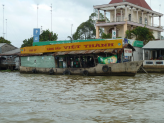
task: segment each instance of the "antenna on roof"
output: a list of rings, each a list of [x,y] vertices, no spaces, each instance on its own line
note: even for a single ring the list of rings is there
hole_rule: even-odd
[[[159,6],[159,11],[160,13],[161,4]]]

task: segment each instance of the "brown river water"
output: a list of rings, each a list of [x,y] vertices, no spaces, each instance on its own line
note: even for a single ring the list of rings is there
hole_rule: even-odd
[[[53,76],[41,74],[21,74],[18,72],[11,73],[3,72],[5,73],[0,72],[0,123],[164,123],[164,74],[150,74],[150,76],[146,74],[138,74],[134,77],[119,77],[115,76],[111,77],[95,76],[88,77],[78,76],[61,76],[53,75]]]

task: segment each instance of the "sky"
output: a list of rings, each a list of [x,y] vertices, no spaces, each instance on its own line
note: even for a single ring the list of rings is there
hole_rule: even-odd
[[[73,23],[72,32],[73,33],[74,33],[79,25],[83,22],[85,22],[93,11],[93,6],[96,5],[108,4],[111,0],[0,0],[0,37],[3,36],[3,4],[5,5],[4,8],[4,32],[8,34],[6,35],[5,33],[5,39],[9,40],[15,46],[19,48],[22,44],[24,40],[29,38],[33,36],[33,28],[37,28],[37,3],[38,5],[38,28],[41,28],[41,25],[43,30],[49,29],[51,32],[51,3],[52,5],[52,31],[57,34],[58,34],[58,40],[69,40],[67,37],[71,35],[71,26]],[[151,2],[151,8],[155,11],[162,13],[164,13],[164,9],[162,9],[162,5],[164,5],[164,0],[146,0],[146,2],[150,5]],[[159,21],[158,18],[155,18],[155,24],[159,25]],[[162,17],[162,26],[164,26],[164,17]],[[107,13],[107,17],[109,17],[109,13]],[[159,6],[159,5],[161,4],[161,10]],[[164,37],[164,32],[162,34]]]

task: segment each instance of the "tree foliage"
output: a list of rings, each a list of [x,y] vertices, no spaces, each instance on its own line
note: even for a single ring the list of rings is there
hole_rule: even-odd
[[[84,40],[88,39],[95,38],[96,34],[96,31],[92,20],[90,18],[88,21],[84,22],[81,24],[80,25],[77,29],[74,35],[73,34],[73,39],[77,40],[80,39],[86,39]]]
[[[2,37],[0,37],[0,43],[4,43],[11,44],[11,42]]]
[[[98,15],[98,12],[96,11],[89,16],[89,20],[88,20],[84,22],[79,25],[76,31],[73,35],[73,39],[76,40],[83,39],[81,40],[91,39],[95,39],[96,37],[96,31],[95,27],[97,19],[96,21],[96,19]],[[99,29],[100,35],[100,36],[102,35],[104,31],[103,30],[102,28]],[[104,17],[102,13],[100,13],[100,19],[104,19]],[[109,21],[108,18],[107,20]]]
[[[40,36],[40,42],[45,41],[56,41],[58,39],[58,35],[55,33],[51,32],[48,30],[43,30],[42,34]]]
[[[28,47],[33,45],[33,37],[31,37],[31,38],[23,40],[23,45],[22,43],[21,47]]]
[[[149,28],[143,27],[136,27],[136,28],[130,31],[128,29],[126,32],[126,38],[133,39],[131,38],[135,38],[137,40],[143,41],[144,43],[145,44],[149,42],[150,40],[154,40],[155,39],[153,35],[153,32],[148,29]]]
[[[55,33],[51,32],[48,30],[43,30],[43,31],[39,37],[41,39],[39,40],[40,42],[47,41],[56,41],[58,39],[58,35]],[[22,43],[21,47],[26,47],[34,45],[33,44],[33,37],[31,37],[31,38],[23,40],[23,45]]]
[[[112,34],[110,33],[107,34],[103,33],[102,34],[101,38],[103,39],[107,39],[112,38]]]

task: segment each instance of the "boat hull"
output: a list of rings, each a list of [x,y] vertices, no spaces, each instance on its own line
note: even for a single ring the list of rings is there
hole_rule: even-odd
[[[87,68],[40,68],[28,67],[20,66],[20,72],[23,73],[33,73],[34,68],[37,71],[34,73],[46,73],[50,74],[50,70],[51,72],[53,69],[53,73],[57,75],[63,75],[65,71],[69,72],[70,75],[84,75],[84,71],[86,71],[89,73],[86,75],[93,76],[135,76],[135,74],[136,74],[138,70],[141,66],[143,62],[144,61],[139,61],[135,62],[127,62],[123,63],[109,64],[105,65],[103,64],[99,64],[95,67]],[[107,66],[108,67],[108,71],[106,72],[103,71],[103,66]]]

